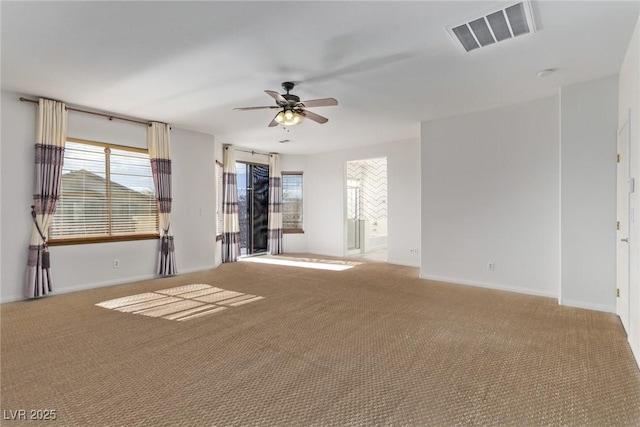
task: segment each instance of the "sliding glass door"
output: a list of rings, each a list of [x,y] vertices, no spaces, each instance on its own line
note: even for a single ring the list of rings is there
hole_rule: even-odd
[[[236,165],[238,184],[239,219],[241,242],[241,256],[266,253],[268,236],[267,230],[268,224],[268,203],[269,169],[267,165],[237,162]]]

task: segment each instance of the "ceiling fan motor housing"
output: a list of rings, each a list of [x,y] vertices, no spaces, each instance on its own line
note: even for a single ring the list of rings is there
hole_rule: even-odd
[[[283,98],[285,98],[288,102],[289,100],[289,104],[296,103],[300,102],[300,98],[297,96],[292,94],[288,94],[288,93],[286,94],[282,94]]]
[[[282,85],[283,89],[287,92],[286,94],[282,94],[282,97],[288,101],[288,105],[292,106],[300,102],[300,98],[298,96],[288,93],[295,87],[295,83],[291,82],[283,82]],[[285,107],[288,106],[285,104],[286,105],[281,105]]]

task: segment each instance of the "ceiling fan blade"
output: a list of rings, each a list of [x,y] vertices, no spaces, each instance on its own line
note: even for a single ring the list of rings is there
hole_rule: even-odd
[[[318,99],[302,101],[300,102],[306,107],[312,107],[333,106],[338,105],[338,101],[336,99],[332,98],[321,98],[323,99]]]
[[[274,91],[266,90],[265,89],[265,93],[266,93],[273,98],[279,103],[288,104],[288,101],[279,93]]]
[[[321,124],[328,122],[328,119],[315,113],[313,113],[309,111],[304,109],[299,109],[298,113],[306,118]]]
[[[232,110],[249,110],[268,109],[272,109],[281,108],[278,106],[259,106],[257,107],[245,107],[235,108]]]
[[[277,114],[276,115],[268,125],[268,127],[275,127],[279,125],[279,124],[275,119],[279,113]]]

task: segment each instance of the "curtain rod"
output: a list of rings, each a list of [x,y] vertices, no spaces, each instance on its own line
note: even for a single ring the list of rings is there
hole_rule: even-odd
[[[116,120],[126,121],[139,124],[142,124],[146,126],[151,126],[151,122],[132,119],[127,118],[108,114],[85,110],[66,106],[67,111],[72,111],[104,117],[108,118],[109,120],[118,119]],[[23,102],[29,102],[37,104],[40,102],[36,100],[27,99],[29,98],[20,97],[19,100]]]
[[[235,148],[235,151],[239,151],[249,153],[253,155],[257,154],[261,155],[270,156],[273,154],[278,154],[276,153],[265,153],[252,150],[247,150]]]

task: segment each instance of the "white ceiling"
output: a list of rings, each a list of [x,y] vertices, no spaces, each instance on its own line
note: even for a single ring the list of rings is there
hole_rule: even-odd
[[[558,93],[560,86],[618,73],[640,10],[639,1],[543,1],[531,3],[538,32],[467,53],[447,34],[446,26],[459,24],[516,1],[455,1],[243,2],[2,2],[2,90],[60,99],[68,103],[135,117],[168,122],[176,127],[214,134],[217,141],[257,150],[304,154],[419,137],[419,121],[521,102]],[[303,99],[335,97],[340,105],[310,109],[330,119],[324,126],[308,120],[288,130],[267,127],[274,114],[273,110],[233,111],[234,107],[271,105],[274,101],[264,93],[265,89],[281,91],[280,83],[288,80],[300,82],[293,92]],[[536,72],[548,68],[558,68],[550,77],[538,78]]]

